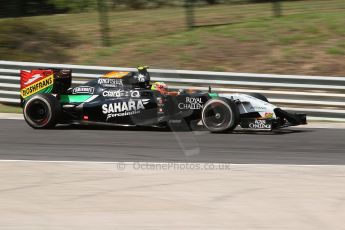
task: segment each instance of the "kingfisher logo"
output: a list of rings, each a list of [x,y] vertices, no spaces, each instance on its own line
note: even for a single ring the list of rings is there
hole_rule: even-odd
[[[133,100],[121,102],[117,102],[108,104],[103,104],[102,106],[102,110],[103,114],[107,114],[107,119],[114,117],[120,117],[133,115],[141,113],[140,112],[140,111],[145,109],[145,105],[149,103],[149,99],[144,99],[142,100]]]

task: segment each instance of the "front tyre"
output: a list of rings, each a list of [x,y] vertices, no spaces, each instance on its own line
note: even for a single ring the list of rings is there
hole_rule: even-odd
[[[215,98],[217,99],[212,99],[206,102],[202,111],[202,121],[205,127],[210,131],[214,133],[220,133],[233,131],[236,128],[240,121],[240,114],[238,109],[235,103],[231,100],[224,98]]]
[[[25,120],[32,128],[37,129],[44,129],[53,128],[57,124],[59,116],[61,112],[61,107],[57,98],[52,95],[48,94],[39,94],[34,96],[27,101],[24,106],[23,112]]]

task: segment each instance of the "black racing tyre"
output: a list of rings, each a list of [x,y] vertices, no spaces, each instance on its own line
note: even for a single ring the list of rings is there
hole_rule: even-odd
[[[249,95],[260,100],[264,101],[269,103],[268,99],[266,98],[267,97],[259,93],[248,93],[248,95]]]
[[[29,99],[25,104],[23,110],[24,117],[26,121],[32,128],[37,129],[44,129],[53,128],[57,124],[61,111],[61,107],[57,98],[52,95],[48,94],[38,94]]]
[[[236,128],[240,121],[240,113],[235,102],[226,98],[215,98],[207,101],[203,108],[202,113],[202,121],[205,127],[210,131],[214,133],[220,133],[233,131]]]

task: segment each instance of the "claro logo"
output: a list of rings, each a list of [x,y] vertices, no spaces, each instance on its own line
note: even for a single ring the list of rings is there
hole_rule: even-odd
[[[102,93],[103,97],[126,97],[139,98],[140,96],[140,92],[135,90],[126,91],[122,90],[115,90],[113,91],[105,91]]]

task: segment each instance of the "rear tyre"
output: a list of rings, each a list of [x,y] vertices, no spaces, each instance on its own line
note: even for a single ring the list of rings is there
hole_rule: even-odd
[[[53,96],[49,94],[38,94],[31,98],[25,103],[23,111],[24,117],[26,121],[32,128],[37,129],[44,129],[53,128],[57,124],[61,111],[61,107],[58,100]]]
[[[250,93],[247,95],[249,95],[260,100],[264,101],[269,103],[268,99],[266,98],[267,97],[259,93]]]
[[[210,131],[214,133],[221,133],[233,131],[236,128],[240,121],[240,114],[236,104],[232,101],[228,99],[224,98],[215,98],[217,99],[212,99],[208,101],[204,106],[202,113],[202,121],[205,127]]]

